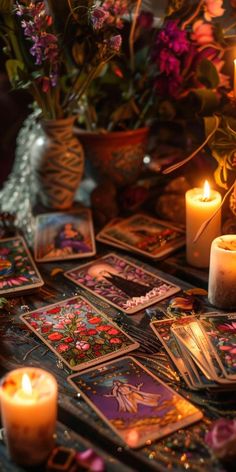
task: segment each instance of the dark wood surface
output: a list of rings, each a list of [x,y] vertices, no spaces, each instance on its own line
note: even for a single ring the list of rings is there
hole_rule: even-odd
[[[94,447],[105,458],[107,470],[127,471],[132,470],[148,471],[157,470],[163,471],[170,470],[175,472],[188,470],[193,471],[221,472],[226,469],[213,458],[205,446],[204,439],[205,432],[211,420],[223,415],[233,416],[236,412],[236,403],[231,393],[214,394],[210,392],[190,392],[175,370],[173,366],[149,327],[150,319],[164,318],[170,309],[169,300],[155,305],[134,315],[128,316],[95,297],[90,293],[77,287],[63,276],[63,271],[74,267],[75,261],[65,262],[38,264],[39,269],[45,281],[45,286],[34,293],[15,298],[9,299],[8,303],[0,312],[0,364],[1,374],[15,367],[24,365],[39,366],[48,370],[56,376],[59,387],[59,410],[58,439],[60,444],[69,444],[80,450],[89,447]],[[140,349],[133,354],[136,358],[176,390],[188,398],[204,412],[204,420],[197,424],[173,434],[166,438],[135,451],[123,445],[120,440],[76,393],[67,382],[67,376],[71,373],[43,343],[19,320],[19,316],[26,311],[77,295],[82,293],[92,303],[107,314],[128,332],[135,339],[140,342]],[[1,443],[0,450],[0,472],[19,472],[23,470],[11,463],[7,457],[5,446]],[[147,264],[139,259],[139,263],[155,273],[168,277],[158,269],[168,266],[167,262],[163,263]],[[173,273],[177,271],[172,266],[169,271],[173,274],[168,276],[169,280],[178,284],[183,291],[191,287],[188,283],[174,277]],[[197,310],[206,310],[207,302],[206,297],[200,296],[197,300]],[[52,275],[54,268],[60,269],[56,275]],[[64,431],[69,431],[69,441]],[[104,245],[99,248],[104,254]],[[128,259],[133,260],[131,256],[125,255]]]

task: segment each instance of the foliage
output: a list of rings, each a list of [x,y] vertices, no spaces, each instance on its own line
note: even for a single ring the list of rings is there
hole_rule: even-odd
[[[221,0],[212,3],[212,0],[201,0],[195,3],[186,0],[179,3],[180,7],[175,7],[173,2],[167,11],[161,28],[154,20],[151,13],[142,9],[142,2],[138,1],[129,11],[124,20],[123,40],[121,54],[113,58],[101,71],[99,75],[87,90],[85,103],[86,115],[86,127],[91,130],[101,128],[106,130],[125,129],[132,129],[152,123],[155,119],[168,120],[209,115],[218,107],[221,100],[226,94],[230,86],[228,76],[223,72],[226,43],[222,30],[219,24],[212,21],[224,13]]]
[[[121,38],[117,24],[110,12],[110,6],[104,1],[97,2],[81,0],[42,0],[0,0],[0,19],[1,35],[5,44],[4,51],[7,57],[6,64],[6,69],[13,88],[25,88],[29,90],[41,109],[44,117],[49,119],[60,118],[70,115],[74,110],[79,99],[100,68],[115,55],[119,52]],[[111,21],[104,21],[98,30],[95,16],[99,10],[99,5],[103,5],[107,15]]]

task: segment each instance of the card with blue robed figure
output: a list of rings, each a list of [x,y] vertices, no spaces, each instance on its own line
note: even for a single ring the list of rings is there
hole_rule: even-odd
[[[138,448],[153,440],[158,439],[201,419],[203,415],[198,409],[155,376],[131,356],[127,356],[115,361],[109,362],[92,369],[87,370],[80,374],[69,376],[68,380],[96,412],[129,447]]]
[[[41,262],[72,259],[83,258],[93,256],[96,252],[93,225],[90,209],[79,209],[75,211],[58,212],[43,214],[36,216],[35,243],[34,248],[35,260]]]
[[[35,265],[28,248],[23,238],[18,236],[16,237],[8,238],[0,240],[0,295],[12,295],[22,293],[26,291],[31,291],[40,287],[44,284],[44,282],[39,273]]]

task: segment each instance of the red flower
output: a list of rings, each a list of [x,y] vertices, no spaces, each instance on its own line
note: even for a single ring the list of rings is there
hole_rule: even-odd
[[[64,352],[68,350],[69,348],[70,347],[66,344],[59,344],[57,347],[57,351],[61,353],[62,352]]]
[[[73,342],[74,341],[72,337],[68,337],[64,339],[64,342],[69,343]]]
[[[100,325],[102,326],[99,326],[95,329],[98,331],[102,331],[100,332],[105,331],[106,331],[110,330],[110,326],[108,325]]]
[[[53,314],[59,313],[61,309],[62,308],[56,307],[54,308],[53,308],[50,310],[48,310],[48,313]]]
[[[236,322],[228,322],[230,323],[226,323],[219,325],[218,324],[218,328],[220,331],[227,332],[235,333],[236,331]]]
[[[31,321],[30,324],[33,328],[37,328],[38,326],[37,322],[33,321]]]
[[[53,341],[57,341],[63,338],[63,335],[61,333],[55,332],[51,334],[48,337],[49,340]]]
[[[118,344],[122,343],[122,340],[119,338],[111,338],[110,341],[110,343],[114,344]]]
[[[46,333],[50,331],[51,329],[51,327],[49,326],[42,326],[41,328],[41,332],[44,333]]]
[[[117,329],[113,328],[111,328],[110,330],[109,328],[108,334],[112,335],[116,335],[120,333],[119,332]]]
[[[93,317],[88,320],[90,324],[97,324],[101,322],[101,318],[99,317]]]
[[[90,335],[88,336],[96,335],[97,333],[98,332],[94,329],[89,329],[86,334]]]

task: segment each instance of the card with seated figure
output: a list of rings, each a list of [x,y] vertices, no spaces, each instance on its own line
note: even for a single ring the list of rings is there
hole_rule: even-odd
[[[25,292],[26,291],[31,291],[40,287],[43,286],[44,282],[39,273],[35,265],[28,248],[23,238],[18,236],[16,237],[8,238],[0,240],[0,295],[12,295]]]
[[[93,225],[90,209],[80,209],[76,211],[58,212],[38,215],[36,218],[35,243],[35,247],[34,249],[36,261],[42,262],[71,259],[82,258],[93,256],[96,252]]]
[[[92,262],[85,264],[66,272],[64,275],[78,285],[90,291],[90,292],[128,314],[132,314],[165,298],[179,291],[179,287],[131,262],[124,258],[112,253],[107,255]]]
[[[137,448],[143,446],[149,442],[163,437],[179,429],[189,425],[201,419],[203,415],[198,409],[165,384],[158,378],[132,357],[128,356],[115,361],[109,362],[99,366],[95,369],[89,369],[80,374],[70,376],[68,380],[79,392],[85,400],[122,440],[131,448]]]
[[[144,214],[138,214],[128,218],[127,218],[105,228],[99,233],[99,237],[106,241],[110,241],[109,244],[115,243],[114,244],[156,260],[160,259],[169,254],[178,248],[182,247],[185,243],[185,238],[184,231],[176,227],[172,224],[162,221]]]
[[[23,322],[64,362],[66,366],[73,370],[77,371],[124,354],[138,348],[139,344],[136,342],[104,314],[99,311],[90,303],[82,297],[74,297],[36,310],[25,314],[20,317]]]

